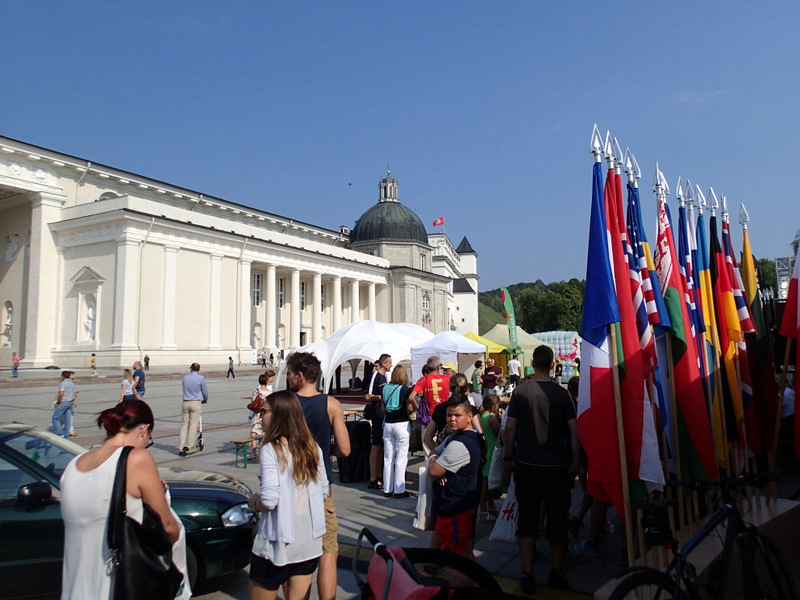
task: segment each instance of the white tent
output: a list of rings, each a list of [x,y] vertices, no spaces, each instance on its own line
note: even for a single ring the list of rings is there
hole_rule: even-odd
[[[354,323],[341,328],[324,341],[312,343],[294,350],[293,352],[313,352],[321,362],[323,391],[329,391],[336,368],[352,359],[360,359],[375,361],[384,353],[391,355],[395,364],[411,358],[411,347],[433,338],[433,334],[423,327],[407,323],[392,324],[367,320]],[[285,362],[275,379],[282,386]]]
[[[422,368],[428,358],[433,355],[438,355],[443,363],[454,362],[458,367],[458,371],[467,374],[472,372],[476,360],[483,360],[487,350],[486,346],[453,331],[444,331],[430,339],[411,348],[411,379],[416,380],[422,376]]]

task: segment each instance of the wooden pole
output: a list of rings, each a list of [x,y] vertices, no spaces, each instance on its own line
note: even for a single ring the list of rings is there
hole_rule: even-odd
[[[635,556],[633,544],[633,524],[631,518],[630,495],[624,433],[624,425],[620,384],[618,367],[619,363],[617,352],[617,343],[615,324],[610,324],[609,329],[609,341],[612,366],[611,370],[614,390],[616,423],[617,427],[617,435],[621,473],[621,481],[623,496],[623,510],[625,523],[626,541],[629,567],[635,565]]]

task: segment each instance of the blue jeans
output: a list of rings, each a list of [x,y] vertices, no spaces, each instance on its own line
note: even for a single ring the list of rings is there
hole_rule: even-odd
[[[73,401],[62,402],[57,404],[53,413],[52,421],[56,435],[67,438],[69,437],[73,412]],[[65,426],[62,428],[60,419],[63,416],[65,420]]]
[[[18,376],[18,364],[14,363],[12,363],[12,376],[13,378],[17,378]]]

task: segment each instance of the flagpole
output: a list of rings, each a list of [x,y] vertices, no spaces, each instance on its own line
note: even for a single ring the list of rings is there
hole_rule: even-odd
[[[617,436],[621,474],[621,481],[623,496],[623,507],[628,563],[632,567],[635,563],[635,554],[633,542],[633,523],[631,517],[630,493],[625,442],[621,392],[619,373],[619,357],[617,351],[617,340],[615,324],[608,325],[609,333],[609,342],[611,358],[611,369],[614,392]],[[610,172],[615,173],[615,159],[611,139],[610,132],[607,132],[605,144],[606,158]],[[593,151],[597,163],[601,161],[601,156]],[[619,239],[612,242],[619,243]]]

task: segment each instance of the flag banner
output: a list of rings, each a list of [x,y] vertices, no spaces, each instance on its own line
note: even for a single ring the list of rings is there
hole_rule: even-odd
[[[443,226],[445,223],[445,218],[443,215],[442,217],[436,218],[433,222],[433,226]]]
[[[512,299],[507,287],[501,287],[500,291],[505,313],[506,322],[509,329],[509,341],[515,352],[518,350],[518,345],[515,313]]]
[[[588,457],[591,471],[588,482],[588,491],[594,497],[614,505],[620,514],[624,514],[621,469],[615,410],[615,403],[611,353],[609,346],[609,327],[621,319],[616,299],[612,262],[609,253],[609,234],[606,224],[601,164],[597,162],[593,166],[592,189],[585,293],[580,334],[582,340],[582,375],[579,380],[578,425],[580,438]]]
[[[752,380],[753,399],[759,431],[764,447],[772,448],[774,433],[775,413],[777,409],[778,391],[774,375],[775,369],[772,349],[766,327],[762,302],[755,265],[755,261],[750,244],[748,231],[746,226],[743,230],[743,244],[741,266],[741,271],[745,300],[750,308],[755,330],[754,334],[745,337]]]
[[[655,254],[655,266],[671,325],[669,344],[671,355],[672,376],[677,419],[673,427],[680,454],[681,477],[691,477],[717,479],[718,473],[705,397],[700,376],[696,347],[692,342],[690,328],[691,324],[687,306],[684,300],[686,293],[679,271],[679,265],[666,202],[661,200],[658,207],[658,235]]]
[[[800,337],[800,302],[798,296],[798,283],[800,279],[800,246],[798,246],[798,252],[795,258],[792,277],[790,283],[780,329],[780,334],[797,342]],[[796,393],[795,398],[794,443],[796,453],[800,458],[800,397]],[[800,366],[800,352],[796,351],[797,363],[795,373],[797,373],[797,366]],[[778,406],[778,411],[782,408]]]
[[[737,372],[737,344],[741,337],[741,328],[726,263],[717,232],[717,218],[713,214],[709,220],[710,252],[710,267],[713,289],[721,360],[720,367],[720,387],[725,413],[725,423],[728,442],[739,442],[742,438],[741,426],[743,415],[743,406],[740,382]]]

